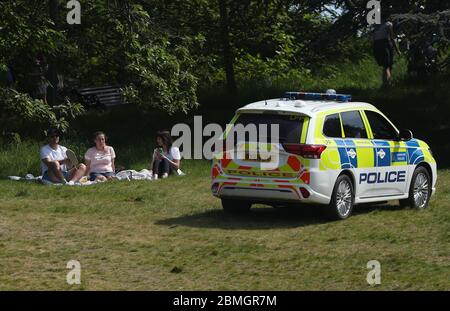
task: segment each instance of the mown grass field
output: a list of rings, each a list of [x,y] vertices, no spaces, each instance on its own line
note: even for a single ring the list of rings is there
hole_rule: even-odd
[[[325,222],[313,208],[304,207],[293,210],[278,210],[258,205],[249,215],[231,216],[223,214],[219,201],[209,193],[209,163],[205,161],[185,161],[187,176],[149,182],[115,182],[87,187],[51,187],[25,182],[0,181],[0,290],[288,290],[450,290],[450,170],[439,170],[437,195],[433,197],[429,209],[423,211],[400,208],[395,203],[375,206],[361,206],[356,208],[355,215],[346,221]],[[374,259],[381,261],[381,285],[371,287],[366,283],[367,262]],[[81,285],[66,284],[67,262],[74,259],[81,263]]]

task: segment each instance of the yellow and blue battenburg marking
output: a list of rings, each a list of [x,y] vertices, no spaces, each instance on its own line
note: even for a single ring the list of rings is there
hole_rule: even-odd
[[[336,144],[337,144],[341,162],[341,169],[350,168],[357,168],[358,166],[357,153],[356,149],[356,145],[354,141],[349,139],[335,139]]]
[[[375,146],[374,151],[374,157],[375,161],[374,166],[377,167],[381,167],[390,166],[391,164],[391,149],[390,151],[391,146],[389,142],[387,141],[379,140],[375,140],[374,139],[373,144]]]
[[[411,164],[415,164],[419,163],[425,159],[424,154],[418,141],[414,139],[406,142],[408,155],[408,163]]]
[[[387,167],[392,166],[397,166],[417,164],[425,160],[422,148],[417,140],[413,140],[406,142],[398,142],[382,140],[371,140],[343,139],[333,139],[332,142],[338,152],[338,168],[344,169],[353,168]],[[333,165],[325,165],[320,169],[333,169]],[[333,155],[329,153],[328,156]]]

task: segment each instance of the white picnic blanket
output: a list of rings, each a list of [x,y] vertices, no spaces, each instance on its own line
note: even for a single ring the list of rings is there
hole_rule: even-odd
[[[132,170],[125,170],[121,171],[116,174],[116,178],[120,180],[129,180],[127,181],[136,180],[153,180],[153,177],[152,172],[146,169],[144,169],[140,171]],[[179,169],[174,172],[174,174],[179,176],[183,176],[186,174]]]
[[[69,186],[88,186],[96,183],[98,182],[93,182],[88,180],[87,178],[83,178],[78,182],[70,182],[65,184],[59,183],[54,183],[50,181],[43,179],[42,180],[42,176],[35,177],[35,176],[31,174],[27,174],[23,177],[17,176],[8,176],[9,179],[15,181],[31,181],[40,183],[45,185],[64,186],[62,185]]]
[[[45,185],[51,185],[60,186],[64,185],[69,186],[86,186],[93,185],[99,182],[93,181],[89,181],[87,177],[83,177],[79,182],[70,182],[65,184],[59,183],[54,183],[50,181],[43,179],[41,175],[36,177],[32,174],[28,174],[23,177],[17,176],[8,176],[9,179],[15,181],[32,181],[41,183]],[[132,170],[122,170],[115,175],[118,180],[129,180],[127,181],[136,180],[153,180],[152,172],[146,169],[140,171]],[[186,175],[179,168],[175,173],[175,175],[182,176]]]
[[[144,169],[140,171],[132,170],[123,170],[119,172],[115,175],[118,180],[129,180],[127,181],[136,180],[150,180],[154,179],[150,171],[146,169]]]

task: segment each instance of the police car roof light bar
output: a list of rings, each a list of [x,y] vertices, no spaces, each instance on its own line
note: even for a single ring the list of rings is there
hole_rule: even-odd
[[[290,100],[319,100],[332,101],[345,102],[349,102],[352,100],[352,96],[347,94],[333,94],[321,93],[301,92],[285,92],[283,98]]]

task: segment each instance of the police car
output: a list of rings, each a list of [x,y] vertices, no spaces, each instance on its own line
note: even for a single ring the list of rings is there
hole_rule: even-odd
[[[212,163],[212,181],[211,188],[213,195],[221,199],[223,208],[226,212],[240,212],[249,210],[252,204],[261,203],[276,206],[294,205],[304,203],[320,204],[326,216],[335,219],[345,219],[349,217],[355,204],[399,200],[401,204],[417,208],[426,208],[435,190],[437,176],[436,163],[429,147],[425,142],[414,138],[410,130],[398,130],[386,116],[371,104],[351,101],[351,95],[336,94],[333,89],[323,93],[286,92],[282,98],[256,102],[238,109],[224,135],[223,146],[216,155]],[[273,137],[269,130],[258,135],[257,139],[252,139],[246,134],[243,140],[229,138],[237,134],[233,129],[239,125],[246,128],[252,125],[258,126],[263,124],[278,125],[278,139],[275,143],[270,141],[262,143],[261,136]],[[249,151],[252,144],[256,152]]]

